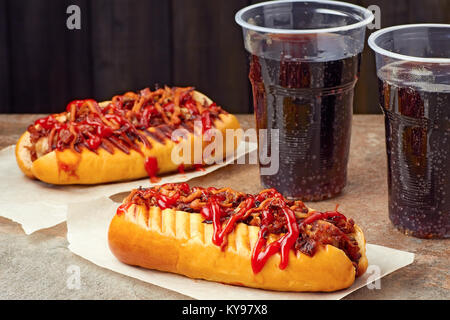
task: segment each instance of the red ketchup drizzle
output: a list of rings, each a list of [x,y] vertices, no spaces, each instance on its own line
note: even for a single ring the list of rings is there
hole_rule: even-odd
[[[180,164],[177,169],[179,170],[177,171],[181,174],[184,174],[185,172],[185,168],[184,164]]]
[[[206,206],[201,210],[201,214],[208,220],[212,220],[213,224],[213,237],[212,241],[215,245],[219,246],[224,250],[225,238],[226,236],[233,231],[234,228],[237,221],[244,216],[246,212],[252,208],[254,204],[254,199],[250,198],[246,199],[243,207],[236,213],[231,216],[225,225],[226,226],[222,229],[221,219],[225,214],[218,203],[216,197],[211,197]]]
[[[95,150],[99,147],[102,142],[100,137],[90,134],[90,138],[86,141],[89,148],[89,149],[94,150]]]
[[[39,125],[38,124],[47,130],[50,130],[60,124],[56,119],[54,119],[52,115],[39,119],[35,121],[35,125]]]
[[[102,139],[111,137],[115,132],[114,129],[105,124],[102,119],[113,120],[120,126],[120,130],[115,133],[127,140],[126,132],[134,133],[147,147],[150,147],[148,140],[140,134],[132,124],[128,121],[120,108],[115,107],[110,104],[108,107],[101,109],[96,101],[91,99],[75,100],[67,104],[66,111],[71,113],[71,116],[77,113],[80,108],[89,103],[92,108],[88,116],[81,121],[75,117],[75,122],[71,119],[67,122],[62,123],[55,119],[53,115],[36,120],[34,125],[39,125],[45,130],[50,131],[49,140],[53,140],[53,137],[58,136],[56,145],[50,145],[51,149],[57,149],[61,151],[73,142],[75,138],[73,132],[65,133],[66,139],[61,141],[60,132],[69,131],[69,126],[77,135],[78,142],[95,152],[102,144]],[[138,149],[134,142],[128,139],[134,149]],[[128,146],[123,146],[122,151],[128,153]],[[115,113],[113,114],[106,113],[111,110]]]
[[[154,183],[158,182],[160,179],[156,177],[156,175],[159,170],[157,162],[157,159],[154,157],[149,157],[145,160],[145,164],[144,165],[151,182]]]
[[[65,163],[61,162],[59,162],[58,165],[58,167],[62,170],[66,172],[71,172],[72,170],[72,166],[69,165]]]
[[[84,100],[74,100],[68,103],[66,107],[66,111],[69,112],[71,112],[73,106],[76,109],[78,109],[83,105],[85,101],[94,101],[91,99],[88,99]]]
[[[117,208],[116,215],[120,216],[126,213],[131,205],[133,204],[131,203],[126,203],[121,205]]]
[[[226,214],[221,208],[216,197],[211,197],[208,201],[205,207],[203,207],[200,213],[208,220],[212,220],[213,226],[213,235],[212,242],[223,249],[225,243],[225,237],[232,232],[237,221],[244,216],[247,211],[254,207],[255,201],[260,201],[268,197],[273,197],[282,201],[275,201],[282,206],[280,207],[286,217],[288,224],[288,232],[280,238],[266,246],[267,240],[265,237],[268,231],[268,225],[273,221],[273,215],[269,209],[265,209],[262,214],[262,222],[256,244],[252,252],[251,263],[253,271],[256,274],[260,272],[269,258],[273,255],[279,252],[281,256],[280,269],[285,269],[289,261],[289,251],[294,245],[299,235],[299,229],[295,214],[282,200],[282,196],[276,190],[272,189],[255,197],[250,197],[245,200],[244,205],[240,210],[229,218],[223,229],[221,219]]]
[[[156,199],[157,199],[157,203],[158,205],[162,210],[170,208],[177,202],[180,197],[180,193],[178,192],[177,192],[171,197],[169,197],[161,194],[157,194]]]
[[[202,131],[203,134],[212,128],[212,122],[210,116],[210,114],[209,110],[204,110],[201,114],[202,126],[203,130]]]
[[[196,171],[205,171],[205,169],[204,169],[202,164],[194,164],[194,167]]]
[[[175,186],[176,188],[172,196],[166,196],[155,190],[151,190],[151,194],[156,200],[158,207],[162,210],[175,207],[180,199],[181,194],[188,194],[200,190],[203,196],[208,198],[206,204],[200,211],[200,213],[208,223],[211,222],[213,226],[213,231],[212,242],[223,250],[227,243],[226,237],[235,229],[237,223],[245,218],[247,213],[251,210],[257,208],[260,204],[254,205],[259,202],[267,201],[260,215],[261,222],[260,229],[257,240],[251,254],[251,264],[254,274],[259,273],[263,268],[271,256],[279,253],[281,257],[279,267],[282,270],[288,266],[289,260],[289,254],[300,234],[300,229],[303,225],[310,224],[318,220],[337,218],[346,220],[346,217],[337,211],[319,212],[315,212],[303,220],[299,225],[294,211],[289,207],[284,198],[279,192],[274,189],[268,189],[263,191],[257,195],[249,195],[240,204],[231,215],[222,208],[221,203],[226,199],[225,195],[217,194],[217,189],[213,187],[207,188],[196,187],[191,190],[187,183],[179,184],[164,184],[163,186]],[[273,207],[277,207],[284,215],[286,219],[288,231],[278,239],[268,244],[269,226],[275,220]],[[117,211],[118,215],[123,214],[128,209],[130,204],[120,206]],[[158,168],[152,165],[150,173],[155,173],[154,168]],[[146,162],[153,163],[154,159]],[[223,219],[227,219],[225,223]]]
[[[217,240],[221,242],[222,245],[224,239],[228,234],[232,232],[238,219],[242,218],[247,212],[249,210],[254,206],[254,200],[251,196],[251,198],[246,199],[243,208],[240,209],[237,213],[233,214],[229,220],[227,222],[224,228],[217,236]]]
[[[179,183],[181,184],[176,184],[178,185],[180,190],[184,192],[185,194],[189,194],[190,192],[190,188],[188,184],[186,183]]]
[[[190,188],[188,184],[186,183],[180,183],[182,184],[177,184],[178,187],[178,191],[177,191],[170,197],[162,194],[158,192],[153,192],[152,194],[156,199],[156,203],[160,209],[164,210],[165,209],[173,208],[177,203],[179,199],[181,196],[180,191],[185,192],[183,193],[188,194],[190,192]],[[175,184],[165,184],[161,186],[163,187],[168,186],[172,186]]]
[[[268,198],[277,198],[283,200],[284,200],[283,196],[275,189],[271,188],[272,189],[267,189],[258,194],[255,198],[255,200],[261,202]]]
[[[211,197],[208,201],[205,207],[202,208],[200,213],[208,220],[212,220],[213,226],[213,235],[212,242],[219,246],[223,243],[219,239],[219,235],[221,232],[221,219],[226,213],[221,209],[216,197]]]
[[[271,213],[266,209],[263,216],[263,223],[261,226],[256,244],[252,252],[251,263],[253,272],[256,274],[260,272],[269,258],[276,253],[280,251],[281,259],[279,267],[282,270],[287,267],[289,260],[289,252],[295,243],[299,235],[299,230],[294,212],[284,204],[281,208],[286,217],[288,224],[288,232],[280,238],[266,246],[267,240],[265,237],[267,233],[268,225],[265,219],[269,220],[273,218]]]
[[[57,115],[52,115],[36,120],[34,125],[39,125],[45,130],[44,134],[49,138],[49,151],[56,149],[61,151],[70,147],[80,154],[80,148],[85,147],[91,151],[96,152],[101,147],[110,153],[114,151],[113,146],[128,154],[132,148],[143,155],[136,140],[140,140],[147,148],[152,148],[151,144],[144,134],[148,134],[146,129],[153,126],[155,116],[162,116],[165,121],[170,121],[169,125],[156,127],[161,131],[165,128],[162,141],[164,141],[164,135],[170,139],[173,128],[178,125],[187,126],[191,122],[183,123],[177,115],[172,114],[172,119],[165,118],[165,112],[175,113],[175,102],[168,102],[162,105],[162,111],[156,108],[152,99],[147,97],[152,94],[148,88],[130,98],[126,95],[113,97],[112,102],[102,108],[94,99],[77,100],[71,101],[66,108],[66,118],[63,123],[56,120]],[[194,89],[190,89],[181,94],[178,106],[187,108],[195,120],[201,118],[203,134],[213,127],[213,121],[218,114],[224,111],[214,103],[204,108],[199,106],[190,93]],[[152,182],[156,183],[160,179],[155,176],[159,169],[155,159],[146,159],[145,168]],[[130,110],[141,97],[150,99],[141,106],[139,111],[130,114]],[[88,114],[82,111],[80,119],[79,111],[84,107],[88,107]],[[194,168],[199,171],[205,171],[200,164]],[[184,173],[184,164],[178,168],[179,173]],[[62,170],[67,170],[63,163]]]
[[[328,219],[332,218],[337,217],[346,221],[346,217],[342,214],[336,211],[330,211],[326,212],[316,212],[311,215],[303,220],[301,224],[302,226],[308,224],[310,224],[317,220]],[[342,237],[348,241],[349,240],[347,236],[348,235],[343,234],[342,233]]]
[[[336,211],[329,211],[327,212],[315,212],[308,217],[303,220],[301,224],[303,225],[308,224],[310,224],[317,220],[330,219],[328,218],[338,217],[342,219],[346,220],[346,217],[342,214]]]

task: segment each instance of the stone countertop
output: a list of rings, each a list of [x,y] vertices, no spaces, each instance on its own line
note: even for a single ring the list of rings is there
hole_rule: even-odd
[[[416,257],[413,264],[392,273],[381,280],[381,289],[369,289],[365,287],[349,295],[344,299],[450,299],[450,257],[449,240],[424,240],[406,236],[397,231],[389,222],[387,202],[386,161],[384,138],[384,127],[382,115],[355,115],[353,121],[351,152],[348,170],[348,184],[341,196],[325,201],[306,204],[318,210],[328,210],[338,203],[341,211],[353,218],[364,230],[368,243],[382,245],[415,253]],[[67,231],[65,223],[46,229],[38,231],[28,236],[24,234],[20,225],[0,216],[0,299],[190,299],[189,297],[102,268],[71,253],[65,236]],[[203,177],[189,181],[189,185],[212,186],[227,186],[244,192],[255,193],[261,189],[257,165],[230,165]],[[14,144],[29,124],[41,115],[10,115],[0,114],[0,148]],[[67,285],[71,265],[80,267],[81,283],[80,289],[70,289]],[[244,129],[254,126],[252,115],[238,115]]]

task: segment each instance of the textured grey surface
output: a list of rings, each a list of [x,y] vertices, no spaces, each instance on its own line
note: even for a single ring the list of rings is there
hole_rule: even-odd
[[[323,210],[335,207],[336,202],[340,204],[340,209],[347,215],[354,218],[364,231],[369,242],[415,253],[416,257],[414,263],[383,278],[380,291],[363,288],[349,295],[344,299],[450,299],[450,257],[449,240],[423,240],[405,236],[393,228],[388,219],[387,207],[386,162],[384,143],[384,130],[382,116],[356,115],[353,122],[352,144],[349,167],[349,184],[340,196],[326,201],[307,204],[316,209]],[[0,299],[189,299],[189,297],[131,278],[101,268],[73,254],[67,249],[66,230],[66,223],[25,236],[19,225],[5,218],[0,218]],[[190,185],[213,186],[227,186],[246,192],[258,192],[260,188],[257,165],[231,165],[206,176],[190,181]],[[14,143],[25,128],[38,115],[0,115],[0,149]],[[81,283],[79,289],[69,289],[67,283],[72,275],[66,271],[72,266],[79,267]],[[253,125],[253,115],[240,115],[239,119],[244,129]]]
[[[186,299],[187,297],[101,268],[71,253],[67,248],[68,243],[64,236],[66,229],[65,222],[53,228],[36,232],[29,236],[25,236],[18,225],[13,223],[8,223],[6,219],[0,219],[0,226],[0,292],[0,299]],[[67,272],[74,266],[79,267],[80,273],[80,289],[70,287],[72,273]]]

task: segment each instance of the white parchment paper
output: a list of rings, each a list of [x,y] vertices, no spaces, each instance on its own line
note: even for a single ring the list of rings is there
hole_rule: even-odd
[[[15,146],[10,146],[0,151],[0,215],[21,224],[25,233],[30,234],[38,230],[51,227],[65,221],[67,214],[67,205],[73,203],[95,199],[104,196],[108,197],[114,194],[128,191],[139,186],[148,187],[152,185],[148,179],[144,179],[126,182],[89,186],[55,186],[27,178],[20,170],[17,165],[14,152]],[[235,153],[235,157],[221,164],[206,166],[204,171],[190,171],[183,174],[176,173],[163,176],[159,184],[167,183],[184,182],[197,177],[205,175],[231,163],[238,158],[257,150],[257,143],[242,141]]]
[[[118,261],[109,250],[107,239],[107,233],[109,224],[119,204],[104,197],[91,201],[69,205],[67,225],[68,229],[67,238],[69,242],[69,249],[76,254],[104,268],[150,283],[178,292],[197,299],[254,300],[295,299],[299,300],[308,299],[340,299],[352,292],[394,271],[412,263],[414,259],[414,254],[381,246],[368,244],[367,253],[369,264],[368,272],[356,280],[350,288],[332,293],[298,293],[278,292],[240,287],[199,280],[194,280],[183,276],[151,270],[129,266]]]

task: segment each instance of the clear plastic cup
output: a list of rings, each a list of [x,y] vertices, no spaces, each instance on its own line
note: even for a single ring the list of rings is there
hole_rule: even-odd
[[[272,158],[269,162],[260,162],[261,184],[266,188],[277,188],[285,197],[306,200],[321,200],[339,194],[346,184],[353,104],[353,93],[360,69],[361,53],[364,47],[366,25],[373,20],[373,14],[367,9],[347,3],[334,1],[272,1],[253,5],[238,11],[234,19],[243,29],[245,49],[250,53],[250,81],[252,85],[254,109],[259,138],[259,151],[266,150]],[[275,173],[265,169],[273,166],[273,161],[277,161],[278,169]],[[279,157],[274,157],[272,152],[275,143],[278,147]],[[267,135],[261,135],[260,129],[267,129]],[[274,139],[274,132],[278,132],[278,136]],[[266,155],[260,155],[260,159]]]
[[[380,105],[385,115],[386,143],[388,162],[389,218],[395,227],[407,234],[422,238],[450,238],[450,25],[434,24],[417,24],[391,27],[377,31],[369,37],[369,45],[376,53],[376,63],[379,86]]]

